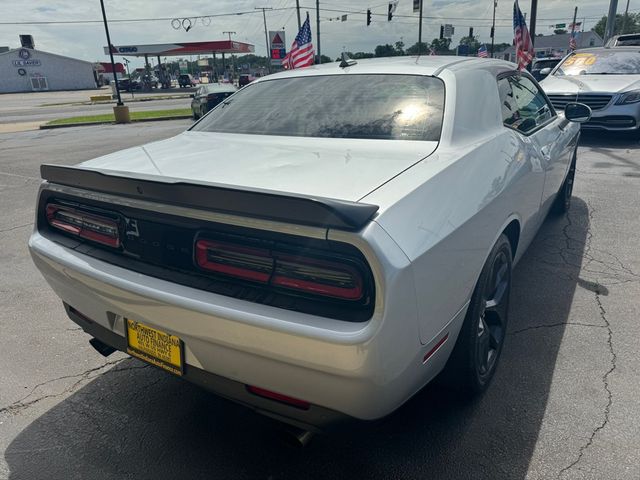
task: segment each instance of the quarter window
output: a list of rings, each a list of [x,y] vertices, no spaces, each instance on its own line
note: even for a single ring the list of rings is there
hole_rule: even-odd
[[[502,116],[504,125],[525,134],[530,133],[546,123],[555,116],[552,108],[539,88],[527,77],[520,75],[513,75],[498,80],[498,86],[501,104]]]

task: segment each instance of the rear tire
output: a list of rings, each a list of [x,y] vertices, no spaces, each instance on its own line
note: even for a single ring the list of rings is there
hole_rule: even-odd
[[[452,353],[443,373],[443,379],[446,385],[470,397],[480,394],[486,390],[495,373],[504,342],[508,320],[509,299],[511,286],[512,256],[510,243],[506,235],[502,234],[497,241],[484,265],[472,295],[465,319]]]
[[[552,205],[551,210],[554,215],[561,215],[566,213],[570,208],[575,175],[577,155],[577,151],[575,151],[567,175]]]

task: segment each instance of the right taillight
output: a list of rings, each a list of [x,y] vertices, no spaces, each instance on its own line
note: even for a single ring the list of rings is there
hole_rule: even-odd
[[[46,206],[46,218],[49,225],[54,228],[75,236],[93,241],[104,245],[116,248],[120,247],[120,241],[118,223],[115,219],[92,213],[86,212],[80,209],[54,203],[48,203]]]
[[[358,301],[364,297],[364,285],[363,274],[350,260],[342,262],[303,254],[293,254],[265,248],[247,247],[231,243],[205,239],[198,239],[195,246],[195,260],[198,267],[215,273],[307,294],[350,301]]]

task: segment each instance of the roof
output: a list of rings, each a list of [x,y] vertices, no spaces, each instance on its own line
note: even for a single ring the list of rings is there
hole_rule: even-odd
[[[352,74],[399,74],[437,76],[444,70],[461,69],[486,68],[490,66],[504,66],[510,68],[515,67],[512,63],[501,60],[484,58],[451,56],[438,56],[424,55],[422,56],[409,56],[387,57],[357,60],[355,64],[345,68],[341,68],[338,62],[332,62],[300,69],[290,70],[259,78],[257,81],[264,81],[261,79],[268,79],[307,76],[351,73]]]
[[[232,84],[225,84],[211,83],[206,84],[201,84],[202,87],[205,87],[208,92],[234,92],[238,89]]]
[[[138,57],[147,55],[154,56],[182,56],[194,54],[229,53],[251,53],[255,51],[254,45],[246,43],[229,40],[221,41],[185,42],[165,44],[149,44],[112,46],[112,53],[121,56],[134,56]],[[104,53],[109,54],[108,48],[104,46]]]
[[[0,53],[0,56],[10,54],[22,50],[26,50],[40,54],[43,54],[56,57],[74,61],[79,62],[85,63],[91,65],[93,69],[93,62],[88,61],[65,56],[53,53],[35,49],[31,49],[24,47],[15,48],[5,52]]]

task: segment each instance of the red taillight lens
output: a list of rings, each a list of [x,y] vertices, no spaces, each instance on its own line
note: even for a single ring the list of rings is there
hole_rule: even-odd
[[[247,390],[252,393],[261,397],[280,402],[300,409],[307,410],[310,408],[311,404],[303,400],[301,400],[268,390],[253,386],[247,385]]]
[[[49,203],[46,207],[46,215],[49,225],[64,232],[105,245],[116,248],[120,247],[120,242],[118,224],[114,219],[82,211],[75,208]]]
[[[362,274],[351,265],[312,257],[290,255],[267,249],[250,247],[217,241],[201,239],[196,242],[195,261],[200,268],[234,277],[306,293],[345,300],[354,301],[362,299],[364,292]]]
[[[357,270],[346,265],[308,258],[285,256],[278,256],[276,260],[276,268],[272,280],[272,285],[304,291],[314,294],[350,300],[359,300],[363,295],[362,279]]]
[[[195,256],[197,265],[204,269],[244,279],[264,283],[268,282],[273,269],[273,259],[270,255],[268,250],[241,246],[227,243],[207,240],[197,240],[196,245],[196,251]]]

